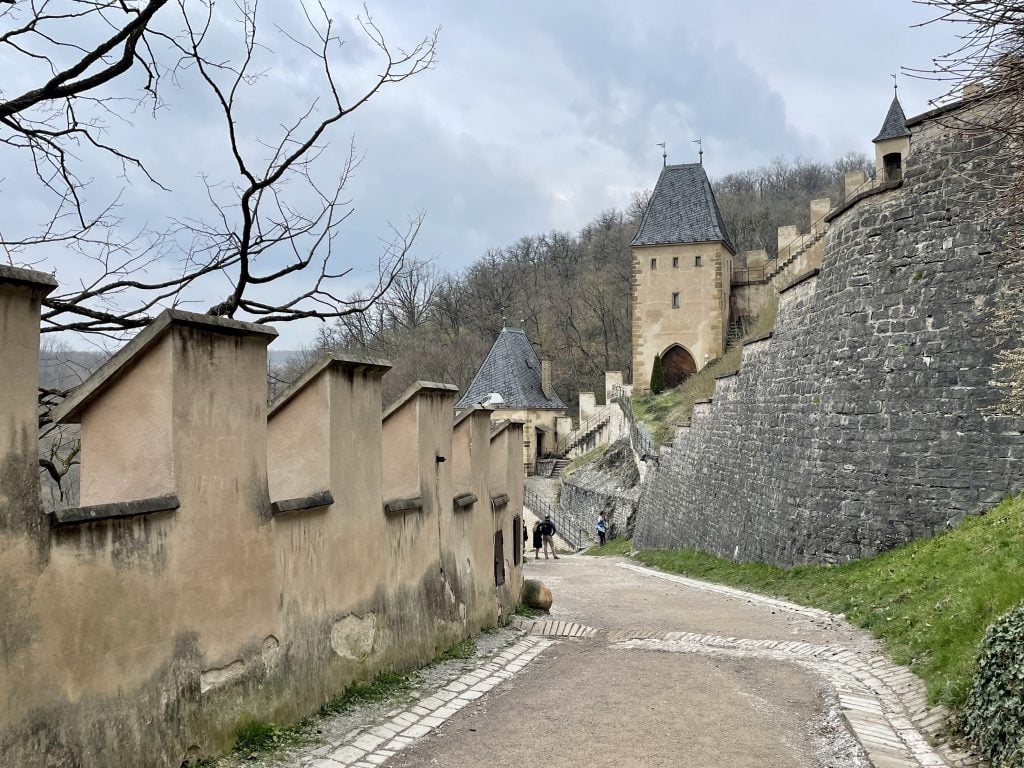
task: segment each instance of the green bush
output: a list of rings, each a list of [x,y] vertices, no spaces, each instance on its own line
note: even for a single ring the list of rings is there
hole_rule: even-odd
[[[973,683],[963,714],[963,726],[966,736],[976,749],[988,758],[994,768],[1024,768],[1024,603],[1021,603],[989,627],[982,643]]]
[[[663,368],[660,355],[655,355],[651,376],[650,387],[653,394],[659,394],[664,391],[665,387]]]

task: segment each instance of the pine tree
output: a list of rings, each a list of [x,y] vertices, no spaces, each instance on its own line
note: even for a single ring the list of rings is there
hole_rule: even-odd
[[[664,391],[665,387],[664,377],[662,363],[660,355],[655,355],[651,376],[650,387],[653,394],[659,394]]]

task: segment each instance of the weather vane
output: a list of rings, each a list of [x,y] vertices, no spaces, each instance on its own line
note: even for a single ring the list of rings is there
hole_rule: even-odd
[[[898,89],[897,74],[893,73],[889,76],[893,77],[894,83],[894,91],[895,93]]]
[[[655,145],[662,148],[663,152],[663,167],[667,165],[667,154],[666,143],[662,142]]]
[[[699,154],[699,161],[702,166],[703,158],[702,139],[698,138],[692,142],[698,144]]]

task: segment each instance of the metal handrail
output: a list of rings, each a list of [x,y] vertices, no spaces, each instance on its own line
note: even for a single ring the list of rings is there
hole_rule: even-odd
[[[556,532],[571,548],[573,545],[572,537],[573,527],[567,523],[563,526],[564,519],[560,510],[543,499],[528,487],[524,486],[523,504],[533,512],[538,518],[542,519],[546,516],[550,516],[555,525]],[[582,544],[583,529],[576,525],[576,538],[575,551],[579,551],[584,548]]]
[[[558,441],[554,449],[554,454],[564,457],[567,452],[573,448],[595,429],[603,425],[610,417],[610,408],[607,404],[580,423],[576,429]]]
[[[848,194],[844,193],[835,206],[831,206],[827,212],[812,222],[808,232],[801,234],[779,251],[775,257],[769,260],[760,268],[748,268],[732,270],[732,282],[748,282],[769,280],[784,269],[790,262],[827,232],[828,227],[824,221],[834,209],[864,191],[875,186],[877,180],[872,176],[856,187]],[[762,274],[760,278],[751,278],[758,273]],[[784,261],[787,263],[781,267],[777,266]],[[806,238],[811,239],[805,243]]]
[[[632,409],[632,392],[624,386],[616,385],[612,389],[613,400],[618,402],[629,424],[631,445],[644,461],[648,457],[656,456],[653,437],[647,429],[640,425]]]

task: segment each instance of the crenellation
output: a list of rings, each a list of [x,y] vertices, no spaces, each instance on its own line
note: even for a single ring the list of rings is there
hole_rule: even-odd
[[[52,282],[3,281],[9,270],[0,269],[0,297],[6,319],[0,334],[17,333],[17,343],[0,345],[0,378],[16,375],[23,385],[0,390],[4,493],[0,495],[0,578],[7,607],[0,649],[0,711],[0,764],[39,765],[58,753],[114,768],[168,764],[229,749],[241,717],[288,722],[309,714],[354,681],[429,661],[442,649],[505,618],[514,610],[522,581],[521,560],[512,549],[522,515],[522,423],[509,423],[492,438],[488,409],[473,409],[455,425],[455,386],[420,382],[386,413],[381,410],[381,378],[389,366],[383,360],[338,356],[321,359],[268,409],[266,398],[266,346],[275,334],[261,326],[173,311],[165,312],[66,400],[59,418],[82,424],[82,506],[41,515],[36,461],[36,405],[39,299]],[[455,511],[453,473],[456,464],[468,499],[468,511]],[[495,542],[504,537],[501,584],[495,583]],[[117,720],[118,750],[110,750],[105,724]],[[505,494],[498,510],[474,501]],[[452,444],[455,431],[469,439]]]

